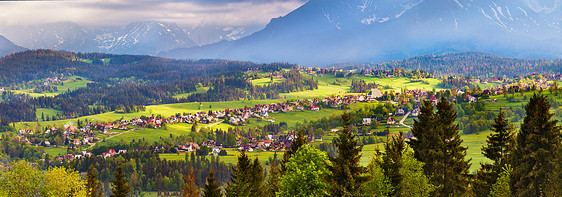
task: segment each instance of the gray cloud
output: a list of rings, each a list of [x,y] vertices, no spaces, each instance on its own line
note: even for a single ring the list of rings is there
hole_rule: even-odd
[[[304,4],[306,0],[186,0],[74,0],[66,1],[40,1],[10,2],[0,1],[1,12],[0,13],[0,27],[5,26],[30,25],[69,21],[83,25],[100,26],[107,26],[124,25],[131,22],[151,20],[175,23],[181,26],[192,26],[200,24],[233,25],[259,25],[265,24],[272,18],[284,15]]]

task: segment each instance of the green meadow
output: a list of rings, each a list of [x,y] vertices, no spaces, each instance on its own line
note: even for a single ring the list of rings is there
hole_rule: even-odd
[[[54,85],[56,86],[58,91],[57,92],[49,93],[50,92],[43,93],[37,93],[33,92],[33,89],[15,90],[13,90],[14,93],[23,94],[27,94],[32,97],[36,97],[45,96],[53,97],[62,93],[82,87],[86,87],[88,83],[92,82],[82,77],[76,76],[71,76],[73,77],[69,77],[69,80],[63,81],[64,85]],[[81,77],[81,80],[76,79]]]

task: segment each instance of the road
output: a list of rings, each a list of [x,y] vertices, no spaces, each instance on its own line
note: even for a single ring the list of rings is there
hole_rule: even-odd
[[[399,124],[403,125],[403,126],[408,128],[412,128],[412,127],[405,124],[404,123],[404,122],[406,119],[410,114],[410,112],[409,112],[405,115],[404,116],[399,122]]]
[[[105,140],[110,139],[117,136],[127,133],[134,130],[135,129],[130,129],[130,130],[114,135],[113,135],[104,139],[107,139]],[[91,142],[90,147],[89,147],[85,149],[90,149],[94,147],[96,144],[97,143],[92,143]]]
[[[202,128],[206,128],[211,127],[218,124],[222,123],[224,121],[218,121],[220,122],[216,122],[212,124],[208,125]],[[198,133],[199,131],[201,128],[202,127],[198,127],[197,129]]]

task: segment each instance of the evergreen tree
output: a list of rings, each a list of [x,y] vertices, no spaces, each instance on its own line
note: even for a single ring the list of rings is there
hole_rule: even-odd
[[[507,164],[507,158],[512,148],[514,140],[513,137],[513,125],[509,123],[508,119],[506,119],[501,107],[498,115],[495,119],[491,129],[493,133],[488,136],[487,145],[482,147],[483,155],[493,161],[493,164],[487,163],[481,164],[481,168],[477,174],[477,179],[474,185],[474,190],[477,196],[487,196],[490,192],[491,186],[494,185],[499,175],[503,171],[503,167]]]
[[[407,149],[405,142],[402,136],[404,134],[400,132],[400,137],[394,137],[386,142],[385,143],[385,153],[377,153],[382,155],[382,161],[380,165],[384,172],[385,176],[389,178],[390,182],[393,186],[397,186],[401,184],[402,178],[400,171],[402,164],[402,155]],[[393,190],[396,192],[397,190]]]
[[[251,167],[250,176],[250,183],[249,183],[251,187],[251,196],[261,196],[265,195],[265,177],[264,172],[265,172],[262,166],[257,157],[256,157]]]
[[[194,170],[192,166],[189,166],[187,174],[187,177],[185,174],[183,178],[185,182],[185,186],[182,189],[182,197],[198,197],[199,195],[199,193],[197,187],[195,183],[196,177],[194,173]]]
[[[283,158],[281,164],[281,172],[282,174],[285,170],[285,165],[289,160],[298,150],[302,146],[307,144],[307,139],[304,134],[304,131],[301,129],[299,129],[296,134],[294,139],[291,143],[290,148],[284,153]]]
[[[559,184],[554,182],[556,179],[555,175],[557,150],[560,143],[560,127],[556,126],[558,122],[557,120],[551,120],[554,114],[549,113],[550,108],[550,104],[545,96],[535,94],[530,99],[529,103],[525,106],[526,114],[516,139],[516,144],[512,161],[513,171],[511,179],[511,190],[516,194],[522,196],[547,196],[546,192],[553,193],[558,193],[555,191],[549,190],[549,186]]]
[[[104,192],[102,186],[101,181],[99,181],[97,177],[97,173],[95,168],[93,164],[91,164],[89,168],[89,171],[87,175],[86,192],[87,197],[100,197],[104,196]]]
[[[281,177],[280,166],[278,160],[273,160],[271,164],[270,165],[270,169],[268,174],[267,185],[267,191],[266,193],[270,196],[275,196],[275,195],[279,190],[279,182]]]
[[[331,172],[330,176],[328,176],[328,180],[331,185],[330,190],[330,194],[333,196],[356,196],[361,186],[367,179],[361,175],[365,172],[365,168],[359,165],[359,163],[361,156],[361,152],[363,145],[357,147],[358,141],[355,135],[351,130],[351,116],[347,113],[342,114],[342,122],[343,130],[339,133],[338,137],[334,139],[334,144],[337,149],[337,153],[336,157],[330,157],[329,159],[332,165],[328,167]]]
[[[251,179],[250,174],[252,166],[251,161],[243,150],[238,157],[238,162],[236,166],[237,167],[233,167],[231,175],[231,180],[226,189],[226,195],[229,197],[235,197],[250,196],[251,185],[249,180]]]
[[[443,168],[441,171],[442,177],[436,177],[437,182],[444,186],[440,192],[440,194],[444,196],[457,195],[465,193],[470,181],[469,176],[470,160],[465,160],[467,147],[462,147],[462,140],[459,133],[459,125],[454,123],[457,115],[453,108],[452,104],[450,103],[442,96],[437,106],[438,133],[441,135],[441,140],[444,145],[440,151],[443,156],[441,161]]]
[[[507,164],[503,169],[501,173],[499,174],[497,179],[491,188],[491,193],[487,196],[494,197],[509,197],[513,195],[511,195],[510,186],[510,177],[513,170],[509,164]]]
[[[469,177],[468,172],[470,165],[470,160],[465,160],[466,152],[467,148],[462,146],[462,141],[458,132],[459,127],[458,124],[454,124],[457,115],[452,106],[442,95],[436,107],[438,112],[434,112],[434,105],[429,101],[424,101],[420,109],[421,114],[418,116],[418,120],[414,121],[412,132],[416,138],[409,142],[415,152],[415,158],[426,164],[424,167],[424,171],[427,176],[431,178],[431,183],[439,187],[434,195],[441,196],[459,195],[465,192],[469,182]]]
[[[220,188],[220,184],[216,179],[214,172],[215,171],[211,169],[207,178],[207,182],[203,185],[204,189],[202,197],[221,197],[223,196],[222,192]]]
[[[115,172],[114,174],[115,176],[115,180],[111,183],[112,185],[112,193],[109,197],[125,197],[130,194],[131,189],[128,185],[126,178],[125,180],[125,175],[122,168],[122,164],[123,163],[119,162]]]

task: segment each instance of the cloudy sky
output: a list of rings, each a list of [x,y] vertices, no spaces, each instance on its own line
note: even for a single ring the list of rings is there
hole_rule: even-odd
[[[232,25],[236,26],[259,25],[267,24],[271,18],[282,16],[304,4],[308,0],[62,0],[10,1],[0,0],[0,27],[5,26],[33,25],[38,24],[69,21],[88,26],[122,26],[131,22],[151,20],[176,23],[181,26],[193,26],[201,24]]]

